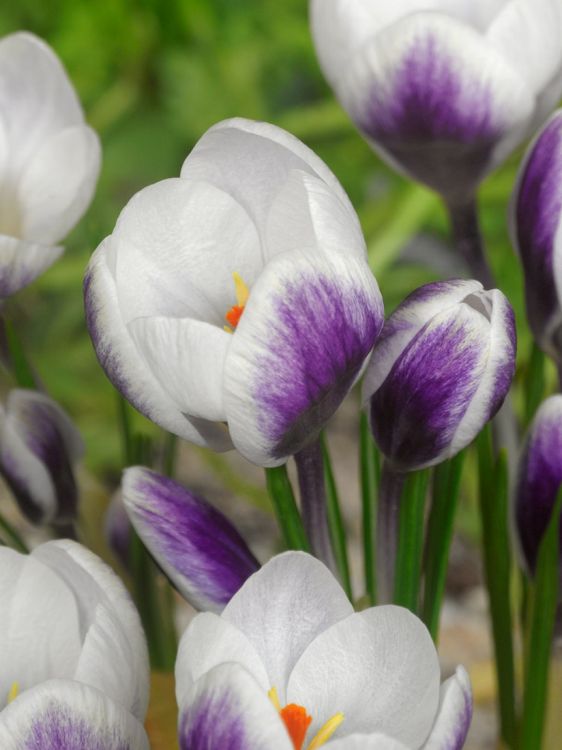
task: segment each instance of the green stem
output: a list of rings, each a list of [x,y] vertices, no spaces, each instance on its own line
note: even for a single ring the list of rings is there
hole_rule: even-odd
[[[26,356],[21,342],[18,337],[12,322],[5,318],[5,332],[10,360],[14,376],[18,386],[24,388],[35,389],[37,386],[37,379],[32,369]]]
[[[485,577],[488,593],[494,643],[501,731],[501,735],[508,748],[515,748],[516,739],[515,686],[510,589],[511,562],[508,522],[508,471],[506,453],[502,450],[496,464],[494,460],[490,429],[487,425],[477,440],[479,463],[479,502],[482,527]]]
[[[400,500],[398,546],[396,558],[396,563],[394,589],[394,603],[405,607],[414,613],[418,613],[424,531],[424,512],[429,473],[425,470],[408,474],[405,481]]]
[[[323,434],[321,439],[327,502],[328,522],[336,561],[343,587],[352,602],[353,598],[347,550],[345,525],[342,517],[339,498],[326,438]]]
[[[29,549],[20,535],[8,521],[0,513],[0,528],[3,532],[4,537],[9,546],[18,551],[24,553],[28,553]]]
[[[135,462],[135,443],[130,422],[129,407],[127,403],[120,393],[116,391],[117,405],[117,411],[118,421],[121,433],[123,463],[124,467],[131,467]]]
[[[287,549],[308,550],[309,546],[287,471],[287,467],[283,466],[266,469],[266,477],[267,487],[284,540]]]
[[[438,466],[434,471],[431,509],[429,514],[424,559],[424,595],[422,617],[436,644],[438,638],[439,620],[444,594],[450,549],[453,535],[454,519],[457,510],[462,471],[464,460],[464,454],[460,453],[452,459]]]
[[[385,461],[383,465],[379,490],[376,527],[377,531],[377,593],[379,603],[386,604],[393,601],[395,581],[395,571],[398,542],[400,509],[400,500],[403,487],[406,478],[405,474],[397,472]]]
[[[529,625],[525,663],[524,695],[520,750],[535,750],[541,747],[546,715],[551,653],[559,594],[560,516],[562,505],[562,491],[560,491],[549,525],[539,550],[535,580],[531,588]]]
[[[174,478],[177,455],[177,451],[178,441],[177,436],[171,433],[167,433],[164,440],[163,457],[162,463],[163,469],[163,473],[170,478]]]
[[[362,411],[360,425],[360,481],[362,505],[362,527],[364,558],[364,572],[368,599],[371,605],[375,605],[377,600],[376,567],[376,528],[377,492],[380,479],[380,464],[378,452],[371,435],[366,413]]]

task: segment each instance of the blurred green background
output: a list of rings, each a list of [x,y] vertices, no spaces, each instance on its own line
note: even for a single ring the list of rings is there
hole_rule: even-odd
[[[89,121],[101,136],[104,152],[103,169],[95,201],[83,221],[67,240],[63,260],[9,304],[17,329],[49,392],[66,407],[78,423],[87,441],[87,466],[103,475],[117,471],[121,463],[114,394],[96,361],[84,324],[81,286],[84,269],[93,250],[112,229],[123,204],[142,186],[178,174],[184,158],[201,134],[215,122],[232,115],[268,120],[293,132],[321,155],[340,179],[361,216],[372,261],[389,312],[412,288],[441,275],[454,275],[454,257],[446,255],[447,221],[437,197],[397,176],[379,161],[353,128],[321,76],[310,39],[305,0],[114,0],[103,2],[72,0],[20,0],[0,7],[0,34],[25,28],[45,38],[62,58],[83,102]],[[507,238],[506,213],[520,153],[487,182],[482,192],[483,222],[489,257],[500,285],[515,306],[520,330],[520,369],[525,367],[530,342],[524,319],[520,270]],[[422,259],[426,256],[453,261],[452,271],[431,269]],[[418,249],[411,247],[411,240],[422,236]]]

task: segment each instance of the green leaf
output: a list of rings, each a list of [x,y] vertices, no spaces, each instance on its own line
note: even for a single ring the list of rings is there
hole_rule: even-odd
[[[347,549],[345,525],[341,513],[339,497],[326,438],[324,433],[321,438],[327,506],[328,523],[334,552],[343,587],[351,601],[353,600]]]
[[[266,478],[268,491],[273,504],[277,519],[287,548],[295,550],[309,550],[309,545],[288,475],[286,465],[266,469]]]
[[[362,504],[362,526],[364,557],[364,570],[367,594],[371,605],[375,605],[377,598],[376,571],[376,518],[377,494],[380,477],[380,465],[378,452],[371,435],[366,413],[362,411],[360,422],[360,481]]]

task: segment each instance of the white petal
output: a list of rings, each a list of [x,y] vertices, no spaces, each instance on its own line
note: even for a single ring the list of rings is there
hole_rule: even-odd
[[[423,750],[460,750],[464,745],[470,725],[472,716],[472,694],[470,682],[468,675],[463,667],[458,667],[455,674],[444,683],[441,688],[440,705],[436,720],[428,739]]]
[[[312,736],[334,713],[343,712],[345,719],[340,729],[347,734],[381,733],[410,746],[419,747],[428,735],[436,714],[439,701],[440,671],[437,653],[427,630],[421,621],[407,610],[393,606],[380,606],[353,615],[320,634],[306,649],[292,671],[287,688],[287,701],[306,706],[313,720],[310,730]]]
[[[363,382],[363,401],[367,401],[386,379],[397,358],[432,317],[443,312],[457,304],[470,294],[480,292],[483,288],[479,282],[470,280],[451,280],[425,285],[411,293],[387,320],[371,357]]]
[[[101,157],[99,139],[91,128],[80,125],[60,131],[42,144],[32,157],[19,180],[18,189],[18,199],[21,215],[21,236],[30,242],[57,243],[74,227],[91,202],[99,173]]]
[[[192,319],[157,317],[147,317],[131,321],[128,326],[130,334],[147,366],[172,400],[179,411],[190,416],[210,420],[224,421],[226,417],[223,401],[223,385],[225,362],[232,336],[218,327]]]
[[[253,677],[266,694],[271,687],[264,666],[256,650],[241,630],[216,614],[206,612],[198,615],[194,618],[182,636],[179,646],[175,669],[177,704],[182,707],[185,703],[192,685],[201,677],[215,667],[224,663],[232,663],[239,664]]]
[[[253,288],[244,313],[232,340],[226,361],[225,402],[228,423],[233,442],[238,450],[251,461],[262,466],[278,465],[315,438],[351,388],[374,344],[383,322],[382,299],[376,282],[366,262],[354,256],[347,257],[339,253],[306,253],[295,251],[279,254],[269,263]]]
[[[333,750],[410,750],[410,748],[388,736],[377,733],[376,734],[364,735],[356,734],[331,741],[326,744],[326,749]]]
[[[79,101],[63,67],[52,49],[36,36],[26,32],[20,32],[5,37],[0,42],[0,106],[10,147],[10,174],[17,175],[39,145],[52,135],[65,127],[82,124],[84,119]]]
[[[32,243],[13,237],[0,234],[0,299],[4,299],[14,294],[31,283],[54,263],[61,255],[64,249],[60,246],[50,246]]]
[[[125,323],[142,316],[193,317],[223,327],[226,313],[236,301],[233,272],[237,272],[250,287],[262,269],[262,255],[255,227],[244,209],[232,196],[208,183],[175,178],[162,181],[143,189],[131,199],[119,217],[113,236],[116,259],[115,276],[120,307]]]
[[[497,17],[488,30],[486,36],[489,41],[529,85],[532,91],[538,94],[547,86],[562,64],[562,47],[559,42],[562,32],[562,9],[559,2],[551,0],[512,0]]]
[[[50,749],[65,750],[149,750],[148,739],[141,723],[118,702],[114,702],[93,688],[71,681],[51,680],[21,694],[5,709],[0,713],[0,745],[3,750],[45,750]]]
[[[345,255],[353,254],[363,258],[366,257],[366,246],[356,214],[338,196],[324,181],[301,170],[294,170],[289,176],[287,181],[275,198],[268,213],[265,232],[266,242],[265,252],[267,260],[281,252],[293,250],[322,250],[340,252]]]
[[[34,550],[32,556],[50,567],[66,584],[73,593],[79,608],[82,627],[83,647],[74,677],[99,689],[124,705],[142,721],[147,711],[149,688],[148,654],[144,635],[138,614],[124,585],[114,572],[99,558],[81,545],[70,541],[59,541],[44,544]]]
[[[21,691],[50,678],[72,678],[80,652],[81,640],[79,612],[72,593],[58,575],[33,556],[23,555],[4,547],[0,551],[0,665],[0,711],[5,706],[11,686],[17,681]]]
[[[208,445],[217,450],[226,450],[232,447],[226,429],[219,425],[203,420],[188,420],[161,386],[142,358],[123,321],[118,299],[114,276],[110,268],[113,258],[113,238],[109,237],[102,243],[91,259],[85,281],[86,320],[97,356],[108,377],[123,395],[142,413],[167,430],[199,445]]]
[[[312,556],[297,552],[288,552],[273,558],[248,580],[223,611],[222,617],[241,631],[255,648],[266,669],[270,684],[277,689],[282,703],[284,699],[287,680],[295,664],[305,649],[319,633],[353,613],[353,608],[339,584],[327,568]]]
[[[192,688],[184,704],[180,706],[179,741],[181,750],[223,750],[227,747],[238,750],[293,750],[293,744],[277,712],[267,695],[247,672],[237,664],[223,664],[206,673]]]
[[[243,206],[253,218],[262,237],[269,208],[278,192],[295,169],[307,172],[320,178],[344,205],[355,215],[348,197],[335,176],[322,160],[310,149],[288,132],[272,124],[239,118],[233,118],[216,124],[204,134],[185,161],[181,173],[181,177],[193,180],[204,180],[229,193]]]

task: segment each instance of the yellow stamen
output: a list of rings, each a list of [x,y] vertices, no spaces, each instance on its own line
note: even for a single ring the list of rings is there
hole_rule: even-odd
[[[308,747],[308,750],[316,750],[328,741],[344,720],[344,714],[340,712],[336,714],[326,722],[312,740]]]
[[[276,710],[279,712],[281,711],[281,707],[277,691],[275,687],[273,687],[268,691],[268,696]]]
[[[238,306],[243,307],[245,306],[248,300],[249,296],[249,288],[237,272],[233,272],[233,277],[235,288],[235,292]]]
[[[18,696],[19,692],[19,684],[18,682],[14,682],[11,686],[8,695],[8,703],[11,703]]]

